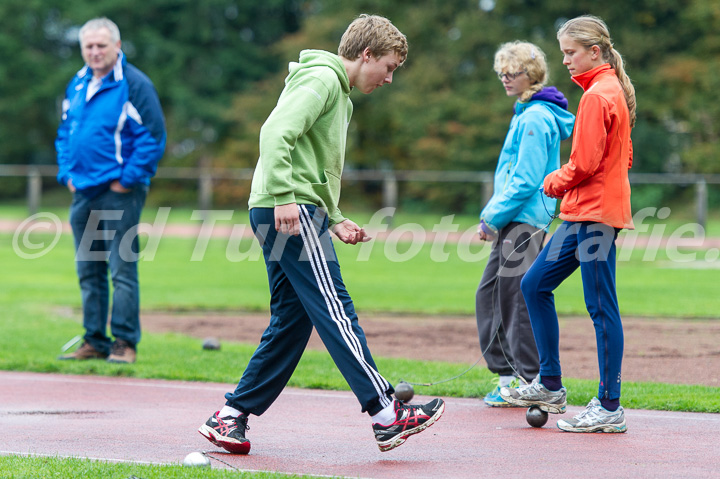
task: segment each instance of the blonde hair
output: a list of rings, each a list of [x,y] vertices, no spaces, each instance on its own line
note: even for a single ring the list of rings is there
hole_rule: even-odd
[[[585,48],[589,48],[595,45],[599,47],[604,61],[610,64],[615,71],[623,90],[630,116],[630,126],[634,128],[636,117],[636,99],[634,86],[625,71],[622,57],[618,51],[614,49],[607,26],[600,18],[590,15],[584,15],[565,22],[558,31],[557,38],[567,35]]]
[[[396,53],[399,57],[401,65],[406,60],[408,51],[407,39],[387,18],[375,15],[362,14],[350,24],[341,39],[338,51],[339,56],[352,60],[359,57],[366,47],[376,59],[392,52]]]
[[[78,35],[80,44],[82,44],[84,34],[89,31],[96,31],[105,28],[110,32],[112,42],[116,43],[121,40],[120,32],[118,26],[111,20],[105,17],[99,17],[87,21],[81,28]]]
[[[538,47],[532,43],[519,41],[505,43],[500,46],[495,55],[493,68],[498,74],[507,73],[525,72],[529,79],[531,84],[530,88],[519,95],[519,100],[525,102],[529,101],[532,96],[543,89],[548,79],[548,75],[546,59],[544,52]]]

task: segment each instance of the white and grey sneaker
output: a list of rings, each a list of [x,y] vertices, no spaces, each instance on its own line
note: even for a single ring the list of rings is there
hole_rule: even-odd
[[[601,403],[597,398],[593,398],[587,406],[585,410],[568,420],[559,420],[556,425],[561,430],[569,432],[591,432],[622,433],[627,431],[623,408],[619,407],[616,411],[609,411],[602,407]]]
[[[519,406],[527,407],[536,406],[546,412],[556,414],[564,413],[566,409],[566,390],[564,387],[557,391],[551,391],[544,387],[540,381],[540,377],[538,374],[530,384],[524,384],[514,388],[510,387],[504,387],[500,388],[500,396],[509,403]]]

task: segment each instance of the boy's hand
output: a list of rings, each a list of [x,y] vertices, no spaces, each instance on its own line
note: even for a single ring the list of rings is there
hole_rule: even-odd
[[[333,233],[343,242],[347,244],[356,244],[360,242],[366,242],[372,239],[365,231],[365,230],[350,220],[346,220],[334,225],[332,228]]]
[[[299,214],[299,210],[296,202],[284,205],[274,207],[275,229],[282,234],[299,235],[300,231]]]

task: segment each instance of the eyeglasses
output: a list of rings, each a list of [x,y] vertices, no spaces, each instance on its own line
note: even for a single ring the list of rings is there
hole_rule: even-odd
[[[509,81],[513,81],[514,80],[524,73],[527,73],[524,71],[519,71],[521,72],[511,73],[498,73],[497,75],[499,80],[504,81],[502,80],[506,79]]]

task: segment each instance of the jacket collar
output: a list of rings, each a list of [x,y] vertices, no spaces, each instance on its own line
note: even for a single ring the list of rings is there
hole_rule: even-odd
[[[597,77],[602,76],[605,72],[611,71],[614,75],[614,69],[607,63],[605,63],[588,71],[581,74],[577,75],[571,77],[572,81],[577,84],[586,91],[591,87]]]
[[[112,71],[102,79],[104,83],[108,79],[112,78],[116,81],[122,81],[124,76],[124,67],[127,63],[127,60],[122,51],[120,51],[117,59]],[[77,78],[83,78],[88,81],[92,78],[92,71],[86,63],[85,65],[77,74]]]

